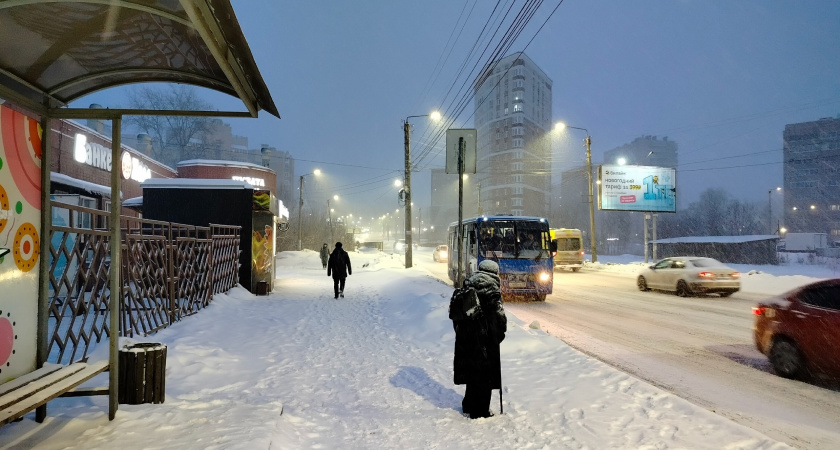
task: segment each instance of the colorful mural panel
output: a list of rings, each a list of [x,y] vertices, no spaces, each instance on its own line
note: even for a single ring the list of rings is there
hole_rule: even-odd
[[[40,256],[41,162],[41,143],[42,131],[38,122],[10,108],[0,105],[0,293],[0,384],[34,370],[37,329],[38,269]]]

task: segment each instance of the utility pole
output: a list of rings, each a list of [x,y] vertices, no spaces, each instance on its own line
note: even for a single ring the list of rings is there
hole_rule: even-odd
[[[298,223],[298,233],[299,237],[298,246],[298,251],[302,251],[302,237],[301,218],[303,203],[303,199],[302,195],[303,189],[304,177],[302,174],[300,177],[300,184],[299,193],[300,197],[299,200]]]
[[[405,215],[405,241],[406,245],[405,256],[405,268],[412,268],[412,234],[411,219],[412,215],[411,194],[411,176],[410,143],[410,125],[407,119],[404,123],[404,150],[405,154],[404,175],[405,179],[404,183]]]
[[[588,190],[590,214],[590,241],[592,257],[592,261],[593,263],[597,262],[596,235],[595,228],[595,218],[593,192],[592,174],[591,159],[591,138],[587,131],[586,144],[586,157],[588,181]]]

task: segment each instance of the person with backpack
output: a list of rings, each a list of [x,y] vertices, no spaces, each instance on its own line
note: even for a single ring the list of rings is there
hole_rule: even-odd
[[[495,414],[489,411],[492,389],[501,389],[500,343],[504,340],[507,322],[502,302],[498,264],[491,260],[484,260],[478,265],[478,270],[465,281],[463,288],[456,290],[450,303],[449,315],[455,331],[454,368],[454,382],[458,385],[465,384],[466,388],[461,410],[472,419],[491,417]]]
[[[324,243],[320,251],[320,258],[324,269],[327,269],[328,262],[330,254],[327,243]]]
[[[352,275],[352,269],[350,259],[348,253],[343,250],[341,242],[336,242],[334,250],[329,257],[327,269],[327,275],[333,278],[335,298],[344,297],[345,280],[348,275]]]

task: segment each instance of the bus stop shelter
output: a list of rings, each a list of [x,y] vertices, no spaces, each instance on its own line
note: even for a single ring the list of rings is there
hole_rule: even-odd
[[[14,263],[0,264],[0,307],[5,315],[15,313],[14,328],[15,366],[5,367],[0,383],[43,367],[47,359],[48,301],[50,248],[51,206],[50,196],[51,122],[58,119],[95,119],[112,121],[112,162],[120,161],[122,117],[129,115],[142,115],[230,117],[257,117],[260,109],[280,118],[228,0],[132,0],[80,1],[0,0],[0,109],[4,143],[15,142],[21,151],[4,159],[8,174],[0,176],[0,206],[0,232],[12,233]],[[68,104],[86,95],[109,88],[144,82],[182,83],[225,93],[242,100],[244,111],[179,111],[70,108]],[[119,301],[108,302],[110,344],[108,370],[109,419],[113,419],[117,411]],[[111,242],[121,242],[120,215],[120,171],[115,163],[111,175],[112,201],[109,228]],[[110,292],[120,294],[120,245],[110,246]],[[46,402],[37,408],[36,421],[42,421],[46,416]],[[10,228],[24,222],[15,235]],[[0,334],[8,332],[0,323]]]

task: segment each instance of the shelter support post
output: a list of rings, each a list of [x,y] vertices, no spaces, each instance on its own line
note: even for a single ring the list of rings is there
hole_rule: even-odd
[[[50,190],[51,143],[52,139],[51,126],[51,121],[49,117],[44,117],[41,121],[42,132],[41,143],[41,211],[39,277],[39,289],[37,305],[36,358],[36,369],[42,368],[47,361],[48,338],[49,290],[50,240],[51,220],[52,216]],[[46,417],[46,404],[36,409],[36,422],[43,422]]]
[[[463,268],[464,264],[463,243],[463,187],[464,161],[464,151],[465,143],[463,137],[459,137],[458,154],[458,178],[459,182],[458,207],[458,224],[457,228],[458,250],[458,264],[457,287],[463,287],[464,279],[464,272]]]
[[[120,278],[121,264],[121,225],[120,221],[121,205],[121,181],[120,177],[121,135],[121,117],[112,119],[112,161],[111,184],[110,239],[110,290],[109,313],[110,317],[109,328],[109,420],[113,420],[118,409],[119,351],[120,321],[120,310],[122,295]]]

